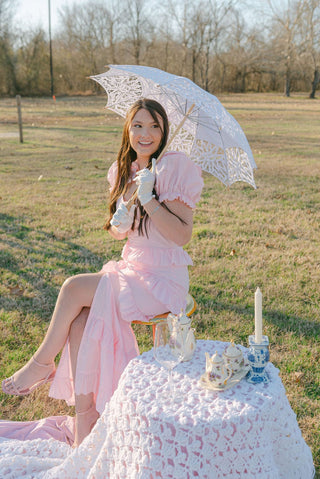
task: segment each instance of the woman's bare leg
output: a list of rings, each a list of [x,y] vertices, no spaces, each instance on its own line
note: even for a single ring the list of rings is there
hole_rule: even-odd
[[[96,273],[94,274],[83,274],[72,277],[66,280],[60,291],[48,330],[43,341],[34,355],[36,361],[42,365],[48,365],[49,372],[53,361],[64,345],[68,336],[71,324],[80,313],[84,307],[90,307],[96,290],[102,274]],[[30,360],[26,365],[14,374],[13,380],[15,385],[18,390],[25,390],[47,375],[46,369],[42,366],[37,365],[34,361]],[[10,379],[4,382],[10,389]]]
[[[75,384],[76,369],[78,354],[79,349],[86,324],[90,309],[89,307],[83,307],[80,313],[77,317],[72,323],[70,327],[69,334],[69,341],[70,355],[72,374],[73,380]]]
[[[73,447],[79,446],[83,440],[90,432],[97,420],[99,415],[95,408],[93,393],[90,393],[86,395],[75,395],[75,408],[76,412],[75,435],[75,439]],[[87,320],[90,310],[90,308],[83,308],[82,310],[75,320],[71,324],[69,335],[70,349],[70,354],[72,373],[74,382],[75,382],[78,353]]]
[[[90,307],[97,287],[102,275],[100,272],[95,274],[85,274],[72,277],[66,280],[60,291],[56,305],[47,333],[42,343],[35,354],[38,361],[44,364],[52,361],[65,344],[71,324],[84,307]]]
[[[75,427],[75,438],[74,442],[73,447],[79,446],[85,437],[90,434],[91,431],[99,417],[99,413],[96,411],[93,393],[88,394],[84,395],[83,394],[75,396],[75,406],[76,410]]]

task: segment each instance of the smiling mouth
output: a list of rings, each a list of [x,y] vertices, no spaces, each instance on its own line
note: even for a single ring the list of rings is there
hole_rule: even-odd
[[[140,140],[139,144],[143,146],[149,146],[153,143],[151,142],[141,142]]]

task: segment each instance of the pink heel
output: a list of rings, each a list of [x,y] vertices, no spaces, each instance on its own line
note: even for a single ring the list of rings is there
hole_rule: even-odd
[[[47,365],[39,363],[33,356],[31,359],[37,366],[45,368],[50,368],[50,370],[46,376],[42,379],[38,381],[30,387],[23,389],[19,389],[16,385],[14,381],[14,375],[2,381],[2,390],[5,394],[19,396],[24,396],[28,395],[37,388],[44,384],[52,381],[55,375],[56,370],[55,367],[55,363],[47,364]]]

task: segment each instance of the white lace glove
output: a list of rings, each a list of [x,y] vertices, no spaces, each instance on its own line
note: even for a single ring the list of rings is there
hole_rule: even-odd
[[[155,197],[152,193],[155,181],[155,176],[156,178],[155,172],[156,160],[154,157],[152,160],[152,169],[145,168],[137,172],[135,178],[132,180],[135,181],[138,186],[137,191],[137,195],[140,202],[143,207],[148,202]]]
[[[136,209],[136,205],[132,205],[129,211],[128,210],[124,203],[121,203],[114,214],[110,222],[112,226],[116,227],[119,233],[124,233],[128,231],[131,227],[133,222],[135,207]]]

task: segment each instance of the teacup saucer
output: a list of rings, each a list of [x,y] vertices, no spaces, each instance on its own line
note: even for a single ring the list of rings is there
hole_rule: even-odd
[[[226,384],[222,386],[219,386],[210,381],[209,381],[207,373],[204,373],[201,377],[199,381],[201,385],[202,386],[207,389],[209,389],[215,391],[223,391],[228,389],[232,387],[243,379],[249,371],[250,370],[250,366],[246,359],[245,360],[244,365],[238,371],[233,373],[229,380],[227,380]]]

